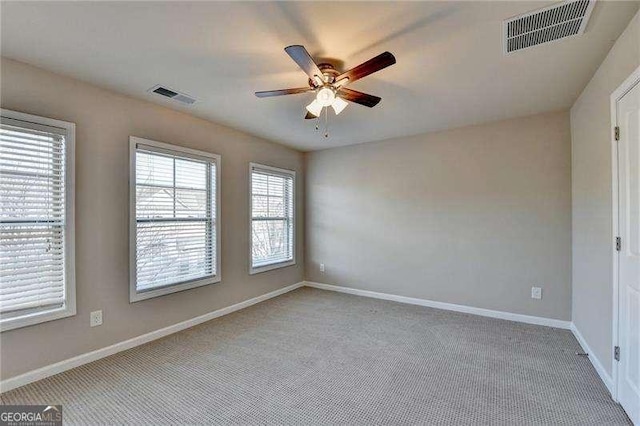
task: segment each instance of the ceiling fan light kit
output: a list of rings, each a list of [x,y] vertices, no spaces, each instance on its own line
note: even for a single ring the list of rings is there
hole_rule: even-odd
[[[319,118],[324,110],[325,114],[325,125],[328,126],[328,115],[325,109],[331,106],[337,116],[349,105],[347,101],[357,103],[372,108],[380,102],[381,98],[346,88],[346,85],[383,69],[396,63],[395,57],[389,52],[385,52],[345,72],[341,73],[330,64],[326,63],[316,64],[306,49],[300,45],[293,45],[285,48],[286,53],[290,56],[307,75],[309,87],[256,92],[255,94],[258,98],[311,92],[315,92],[316,97],[306,108],[307,112],[305,119]],[[328,137],[328,131],[325,127],[325,137]],[[316,129],[320,128],[316,124]]]

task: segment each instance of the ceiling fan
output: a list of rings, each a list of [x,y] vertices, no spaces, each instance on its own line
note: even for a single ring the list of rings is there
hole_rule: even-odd
[[[340,72],[328,63],[316,64],[306,49],[301,45],[293,45],[285,48],[286,53],[290,56],[309,77],[308,83],[310,87],[254,92],[258,98],[313,92],[317,93],[315,99],[306,107],[307,113],[304,119],[312,119],[320,116],[324,108],[332,107],[337,116],[348,105],[348,101],[356,103],[372,108],[380,102],[382,98],[346,88],[346,85],[376,72],[396,63],[394,55],[389,52],[385,52],[345,72]]]

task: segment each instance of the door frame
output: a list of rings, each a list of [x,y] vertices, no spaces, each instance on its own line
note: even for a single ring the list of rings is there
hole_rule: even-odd
[[[618,143],[615,139],[615,134],[614,130],[617,123],[617,102],[626,94],[640,82],[640,66],[610,95],[611,127],[611,154],[612,176],[612,262],[613,304],[613,344],[611,348],[612,352],[614,347],[619,345],[619,253],[616,249],[615,239],[619,234],[619,196],[618,192],[619,188],[618,163]],[[613,382],[612,395],[613,400],[618,402],[618,362],[612,358],[612,378]]]

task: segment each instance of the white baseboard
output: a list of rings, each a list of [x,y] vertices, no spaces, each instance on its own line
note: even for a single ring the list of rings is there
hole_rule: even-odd
[[[584,352],[588,354],[588,357],[593,366],[612,396],[614,398],[614,383],[612,378],[607,372],[600,361],[595,354],[591,349],[582,335],[573,322],[571,324],[571,330],[573,334],[578,341],[582,348]]]
[[[0,381],[0,393],[8,391],[16,388],[77,367],[166,336],[231,313],[283,294],[304,286],[304,282],[300,282],[244,301],[170,326],[148,333],[87,353],[65,360],[10,378]]]
[[[338,286],[314,282],[305,281],[305,286],[321,289],[380,299],[389,300],[397,302],[416,305],[477,315],[525,323],[552,327],[564,329],[570,329],[571,322],[555,319],[525,315],[474,307],[409,297],[376,292],[348,287]]]

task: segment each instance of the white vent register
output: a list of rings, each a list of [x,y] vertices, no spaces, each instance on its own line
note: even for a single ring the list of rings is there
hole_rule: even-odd
[[[192,105],[196,103],[196,99],[188,95],[179,92],[162,85],[156,85],[149,89],[148,92],[179,102],[186,105]]]
[[[564,2],[508,19],[503,24],[504,53],[508,54],[520,50],[584,33],[591,13],[595,4],[595,0],[570,0]]]

